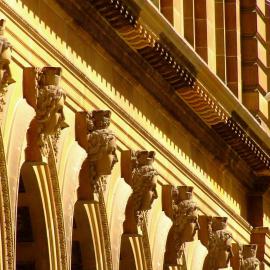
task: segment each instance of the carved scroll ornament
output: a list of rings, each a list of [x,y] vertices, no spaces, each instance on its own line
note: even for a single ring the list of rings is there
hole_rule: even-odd
[[[10,67],[11,59],[12,46],[4,36],[5,28],[5,20],[1,19],[0,22],[0,111],[2,111],[5,104],[5,94],[7,93],[9,85],[15,82],[16,81],[12,78],[11,71]]]
[[[95,110],[89,113],[85,112],[78,112],[76,115],[76,139],[80,145],[84,148],[87,153],[87,157],[82,166],[80,177],[80,183],[79,192],[85,199],[90,197],[86,193],[97,193],[101,190],[105,190],[106,186],[105,176],[110,175],[115,164],[118,160],[116,154],[116,135],[109,129],[111,114],[110,110]]]
[[[64,110],[63,112],[66,95],[60,86],[61,68],[55,67],[45,67],[43,68],[25,68],[24,71],[24,82],[23,80],[24,97],[27,101],[34,109],[36,114],[30,125],[27,135],[27,139],[28,145],[26,151],[26,158],[30,161],[42,161],[44,158],[47,159],[49,151],[48,142],[49,138],[51,138],[55,152],[57,152],[57,143],[62,129],[68,127],[65,121]]]
[[[169,232],[166,245],[166,250],[164,260],[165,266],[176,265],[180,265],[183,254],[184,243],[193,241],[196,234],[199,228],[197,208],[197,204],[193,200],[193,187],[183,186],[176,187],[170,186],[163,186],[162,195],[162,205],[163,209],[168,217],[172,220],[173,224]]]

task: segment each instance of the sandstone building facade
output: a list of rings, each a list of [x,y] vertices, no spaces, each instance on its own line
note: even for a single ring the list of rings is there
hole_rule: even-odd
[[[266,0],[18,0],[2,0],[0,4],[0,96],[0,177],[0,270],[66,270],[110,270],[114,269],[165,270],[270,269],[270,128],[270,3]]]

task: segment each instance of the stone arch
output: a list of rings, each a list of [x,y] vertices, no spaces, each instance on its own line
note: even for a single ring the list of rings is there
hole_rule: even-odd
[[[157,212],[158,219],[156,223],[156,228],[154,241],[152,255],[153,265],[153,269],[160,270],[164,269],[163,268],[164,258],[166,242],[168,233],[172,224],[171,220],[163,213],[165,212],[159,212],[158,214]]]
[[[43,166],[26,163],[24,163],[21,169],[21,174],[19,184],[18,202],[17,206],[16,247],[16,269],[27,269],[27,267],[33,269],[51,269],[56,266],[53,259],[55,256],[52,254],[54,249],[54,243],[50,248],[50,235],[53,231],[51,223],[51,216],[49,202],[48,186],[44,180],[45,173],[42,167]],[[40,252],[35,252],[36,249]]]
[[[98,195],[93,198],[93,200],[79,200],[75,203],[74,212],[74,218],[76,229],[76,233],[73,225],[73,234],[75,233],[80,237],[76,238],[74,234],[72,238],[73,242],[80,242],[75,245],[79,246],[84,258],[82,260],[83,269],[87,269],[112,270],[112,259],[110,237],[109,232],[109,228],[107,219],[106,210],[104,199],[102,190]],[[71,249],[75,252],[74,245]],[[91,250],[91,253],[88,252]]]
[[[1,237],[3,238],[1,263],[5,269],[14,269],[15,261],[15,226],[14,222],[16,215],[17,194],[20,171],[20,165],[23,158],[23,146],[25,142],[25,133],[27,129],[28,123],[33,115],[32,111],[23,99],[19,99],[15,102],[11,97],[11,92],[14,94],[12,90],[8,94],[9,97],[3,113],[4,118],[1,123],[0,140],[0,151],[1,191],[0,205],[3,205],[3,214],[1,214],[1,225]],[[8,111],[9,107],[9,102],[14,102],[12,109],[12,111]]]
[[[119,178],[114,182],[114,186],[110,189],[111,196],[113,196],[112,200],[109,205],[108,213],[111,213],[110,220],[110,232],[112,247],[113,269],[119,269],[120,253],[121,242],[121,238],[123,231],[123,224],[125,217],[125,207],[128,199],[132,191],[129,185],[127,185],[123,178]]]
[[[102,259],[103,256],[96,256],[95,252],[98,248],[98,241],[94,241],[97,240],[93,238],[93,233],[97,228],[100,224],[94,224],[91,221],[91,211],[88,204],[81,201],[77,201],[74,208],[73,224],[72,243],[72,251],[71,266],[71,270],[78,270],[82,269],[86,270],[97,269],[106,269],[104,263]]]
[[[121,241],[120,260],[120,270],[130,269],[131,270],[143,270],[147,269],[147,266],[143,250],[144,250],[142,236],[140,235],[134,235],[136,236],[128,235],[124,235],[123,233]]]
[[[80,169],[81,163],[85,155],[82,149],[75,143],[69,142],[69,147],[65,158],[66,160],[63,165],[65,168],[63,174],[62,196],[63,200],[63,210],[65,226],[66,238],[67,253],[68,263],[70,266],[71,260],[72,237],[74,226],[72,225],[74,222],[74,207],[77,200],[77,196],[76,191],[78,187],[78,176]],[[62,154],[59,162],[62,162]]]
[[[16,230],[17,232],[16,240],[17,244],[16,250],[17,264],[17,269],[37,269],[41,270],[54,269],[65,269],[66,261],[65,257],[63,257],[63,240],[61,236],[65,230],[58,225],[62,223],[59,216],[59,209],[62,205],[56,204],[55,193],[55,187],[52,181],[52,176],[48,165],[35,162],[25,162],[21,168],[17,209],[18,209]]]

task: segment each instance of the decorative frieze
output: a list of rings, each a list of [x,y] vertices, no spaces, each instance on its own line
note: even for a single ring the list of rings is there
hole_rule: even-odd
[[[62,88],[60,86],[61,68],[57,67],[46,67],[42,68],[25,68],[23,74],[23,94],[28,104],[34,108],[36,114],[34,118],[31,122],[27,134],[26,161],[47,161],[49,150],[49,140],[51,139],[55,153],[57,153],[57,143],[62,129],[68,127],[65,121],[64,110],[63,112],[66,95]]]
[[[5,28],[5,23],[6,23],[4,19],[1,19],[0,22],[0,111],[2,111],[5,104],[5,96],[8,90],[8,86],[16,81],[12,78],[11,70],[10,66],[11,60],[12,45],[9,42],[4,36]]]
[[[118,161],[116,154],[116,135],[109,129],[111,114],[110,110],[95,110],[89,113],[85,112],[80,112],[76,113],[76,122],[75,127],[76,139],[82,148],[84,148],[87,153],[87,157],[82,166],[80,173],[80,185],[78,191],[79,199],[88,199],[95,193],[97,193],[101,190],[105,190],[106,184],[105,176],[110,175],[115,163]]]
[[[198,216],[197,209],[197,204],[193,200],[193,187],[187,186],[183,186],[175,187],[167,185],[162,187],[162,207],[166,215],[171,219],[173,223],[168,235],[166,245],[166,250],[164,258],[164,264],[166,269],[172,266],[182,265],[182,257],[184,254],[184,243],[193,241],[197,231],[199,230]]]
[[[228,267],[230,259],[232,256],[232,235],[227,229],[227,217],[208,217],[208,246],[207,244],[208,253],[204,261],[203,270],[217,270],[221,268],[225,268]]]
[[[155,154],[153,151],[147,151],[143,150],[134,152],[130,151],[127,151],[121,155],[122,160],[121,164],[122,170],[122,175],[127,183],[132,187],[132,193],[128,201],[126,209],[126,219],[124,223],[124,233],[138,233],[138,229],[140,230],[147,211],[151,209],[152,204],[154,200],[158,197],[156,188],[157,182],[157,178],[158,174],[156,170],[153,165]]]

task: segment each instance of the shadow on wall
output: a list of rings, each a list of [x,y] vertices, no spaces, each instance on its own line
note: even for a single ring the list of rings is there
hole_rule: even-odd
[[[223,194],[224,198],[231,201],[236,211],[246,218],[245,198],[240,196],[239,190],[236,186],[233,177],[226,172],[226,169],[219,165],[200,145],[185,131],[181,125],[174,120],[172,118],[149,93],[144,90],[140,84],[122,70],[117,63],[113,63],[109,55],[104,52],[92,38],[87,35],[77,26],[75,26],[68,22],[63,22],[62,18],[55,13],[61,14],[57,6],[50,5],[44,1],[16,0],[22,3],[24,8],[27,8],[29,14],[33,12],[34,16],[39,19],[40,24],[44,24],[52,36],[57,37],[61,44],[65,44],[67,50],[66,55],[72,63],[76,63],[86,65],[86,70],[90,70],[99,78],[101,82],[109,91],[107,95],[111,96],[116,100],[121,101],[121,105],[127,110],[131,112],[133,117],[137,119],[142,119],[141,123],[146,126],[149,133],[154,134],[163,144],[169,151],[186,160],[188,164],[200,172],[203,177],[208,180],[212,189],[219,193]]]

